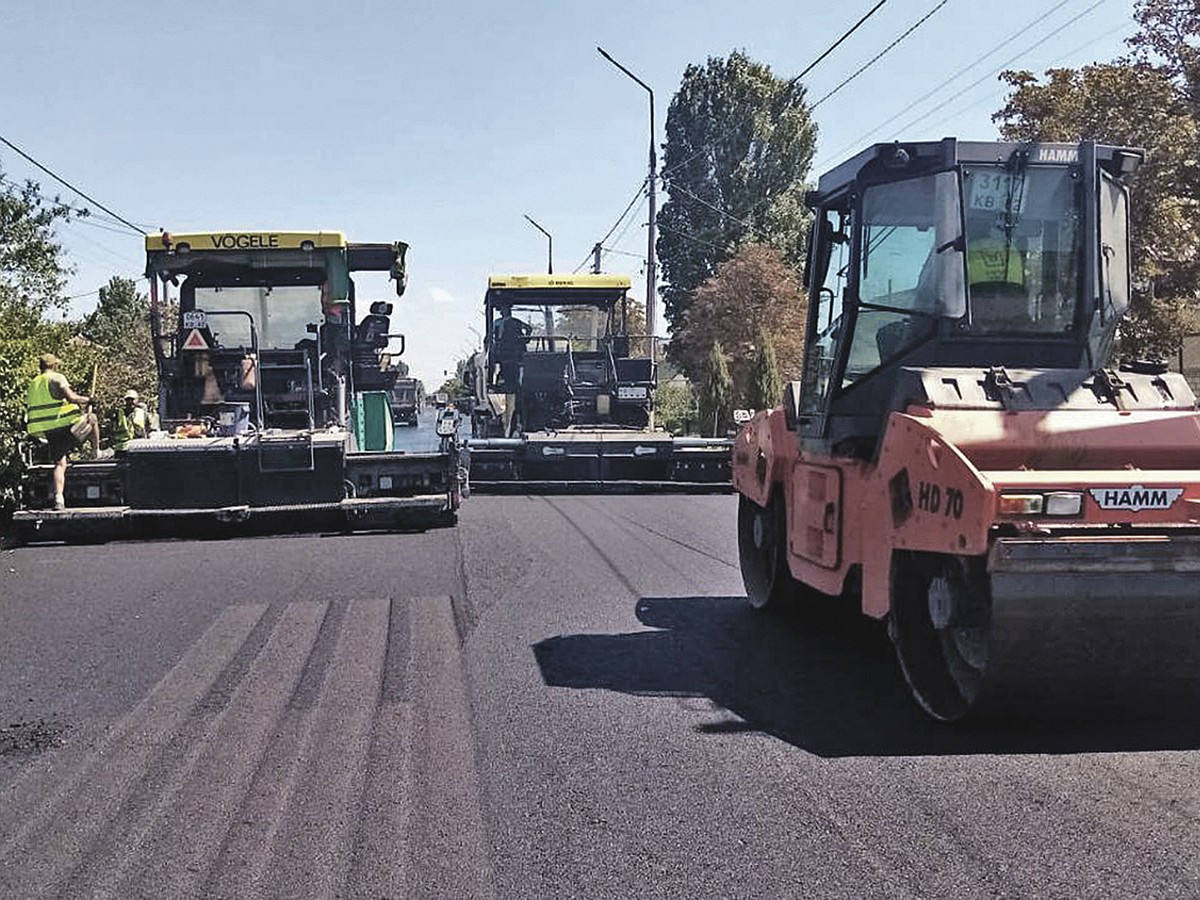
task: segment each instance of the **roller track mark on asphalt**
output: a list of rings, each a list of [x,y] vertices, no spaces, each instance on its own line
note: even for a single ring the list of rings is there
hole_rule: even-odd
[[[147,888],[159,896],[194,896],[222,845],[223,839],[266,751],[269,738],[299,682],[326,613],[326,603],[289,603],[275,628],[224,709],[214,715],[196,718],[178,741],[173,741],[163,761],[163,777],[146,780],[129,798],[104,834],[106,839],[67,880],[65,893],[96,898],[140,896]]]
[[[43,783],[32,777],[15,784],[0,806],[0,830],[10,834],[0,847],[0,893],[16,896],[28,895],[28,885],[50,886],[61,857],[76,862],[115,812],[131,786],[144,777],[160,745],[179,729],[249,637],[267,609],[264,605],[229,606],[141,703],[124,716],[83,756],[73,760],[68,752],[43,760],[43,765],[68,765],[65,772],[31,770],[31,776],[42,774],[54,779],[49,795],[38,795]],[[15,883],[27,886],[15,890]]]
[[[464,643],[479,621],[479,613],[472,601],[468,587],[467,567],[461,529],[454,529],[454,541],[456,569],[463,594],[452,596],[453,610],[460,643]]]
[[[409,886],[409,898],[485,898],[495,896],[495,882],[485,824],[475,749],[476,745],[465,663],[450,597],[416,599],[411,603],[413,636],[410,684],[414,712],[413,795],[410,850],[413,870],[421,873]]]
[[[565,520],[575,532],[576,531],[593,550],[599,558],[603,560],[608,567],[632,597],[636,599],[642,596],[641,592],[624,573],[621,568],[601,547],[594,539],[590,536],[557,504],[548,497],[542,496],[540,498]]]
[[[700,548],[646,525],[639,521],[621,513],[603,509],[585,500],[582,504],[607,517],[614,521],[619,519],[629,523],[647,532],[683,548],[691,551],[732,569],[740,571],[740,565],[736,562],[731,562]]]
[[[349,604],[337,621],[340,626],[327,645],[325,665],[307,668],[302,682],[311,682],[312,702],[301,708],[292,703],[274,735],[223,844],[211,878],[199,893],[206,897],[284,896],[301,892],[310,896],[334,896],[344,888],[358,821],[366,768],[366,753],[383,673],[391,605],[387,600],[362,600]]]
[[[9,828],[0,894],[17,897],[263,897],[292,896],[493,897],[495,886],[480,789],[466,667],[449,595],[397,603],[376,599],[351,601],[335,612],[325,604],[299,602],[281,606],[268,635],[256,629],[266,607],[230,607],[104,741],[62,773],[66,752],[47,754],[44,779],[62,778],[48,800],[31,788],[0,811]],[[388,666],[403,667],[402,690],[389,685]],[[236,669],[244,675],[231,693],[228,673]],[[226,707],[212,709],[216,697],[228,697]]]

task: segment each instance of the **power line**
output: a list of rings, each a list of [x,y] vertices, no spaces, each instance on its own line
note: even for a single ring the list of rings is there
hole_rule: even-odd
[[[603,246],[608,240],[629,214],[634,205],[643,195],[649,180],[648,177],[642,181],[634,195],[613,225],[598,243]],[[592,257],[592,253],[590,252],[573,271],[577,272],[589,263]]]
[[[662,230],[698,244],[714,249],[720,252],[725,252],[728,248],[721,247],[713,243],[693,236],[685,232],[661,225],[661,222],[658,227]]]
[[[907,130],[935,113],[988,79],[992,76],[1004,70],[1017,61],[1024,55],[1042,45],[1074,23],[1108,1],[1106,0],[1096,0],[1091,5],[1034,43],[953,95],[906,124],[902,130]]]
[[[882,7],[888,0],[879,0],[874,7],[863,16],[848,30],[816,59],[797,75],[790,79],[792,83],[799,81],[822,61]],[[664,180],[672,174],[687,165],[696,158],[710,150],[712,146],[706,145],[682,161],[667,169],[659,174],[659,179]],[[732,130],[728,128],[724,131]]]
[[[642,201],[636,208],[633,214],[629,216],[623,228],[612,242],[615,245],[619,245],[629,230],[632,225],[636,220],[638,215],[646,204],[648,198],[644,197]],[[601,244],[607,243],[607,241],[602,241]]]
[[[146,231],[138,227],[71,184],[35,159],[0,134],[0,141],[36,167],[78,195],[99,208],[120,222],[142,235],[147,235]]]
[[[941,0],[938,4],[893,41],[879,53],[847,78],[809,107],[810,112],[830,97],[835,94],[869,68],[912,33],[950,1],[948,0]]]
[[[680,185],[673,183],[668,189],[673,192],[677,190],[686,196],[724,217],[748,229],[753,230],[753,225],[737,217],[699,197]]]
[[[859,147],[863,141],[895,121],[926,100],[1005,47],[1030,30],[1073,0],[1061,0],[1047,11],[1036,17],[1007,38],[992,48],[893,115],[829,156],[840,158],[846,151]]]
[[[644,254],[636,253],[630,251],[626,251],[614,248],[601,246],[602,253],[613,254],[640,259],[644,259]]]
[[[879,2],[833,44],[827,49],[815,60],[807,67],[791,80],[798,81],[822,61],[863,24],[880,8],[885,4],[886,0],[879,0]]]
[[[613,225],[598,243],[604,244],[630,212],[636,202],[642,197],[649,179],[644,179],[624,210]]]

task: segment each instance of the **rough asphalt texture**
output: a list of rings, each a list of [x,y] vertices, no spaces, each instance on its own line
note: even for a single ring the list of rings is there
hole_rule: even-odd
[[[1024,717],[947,730],[926,721],[908,700],[881,628],[835,616],[756,614],[745,603],[737,566],[734,497],[513,497],[472,497],[457,529],[410,535],[317,536],[21,549],[0,554],[0,896],[151,897],[1041,897],[1194,897],[1200,895],[1200,719],[1195,708],[1146,709],[1141,716],[1067,718],[1049,707]]]

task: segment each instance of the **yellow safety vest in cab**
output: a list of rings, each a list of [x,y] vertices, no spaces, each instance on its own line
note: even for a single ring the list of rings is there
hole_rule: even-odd
[[[54,397],[50,388],[51,378],[44,372],[34,378],[30,384],[27,395],[28,433],[32,435],[44,433],[72,425],[82,417],[82,412],[77,405],[65,399],[59,400]]]
[[[1005,284],[1020,288],[1025,286],[1024,258],[1020,249],[1014,244],[999,238],[988,237],[970,242],[967,257],[968,276],[970,285],[987,284]]]

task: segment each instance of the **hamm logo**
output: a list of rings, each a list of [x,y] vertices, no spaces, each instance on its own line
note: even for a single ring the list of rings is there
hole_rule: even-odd
[[[1135,511],[1169,509],[1184,492],[1183,488],[1149,488],[1139,485],[1135,485],[1125,488],[1090,488],[1090,493],[1100,507],[1107,510],[1128,510]]]

